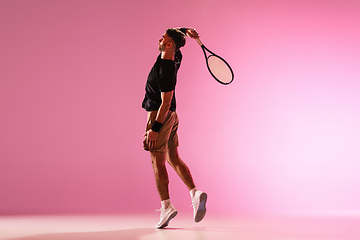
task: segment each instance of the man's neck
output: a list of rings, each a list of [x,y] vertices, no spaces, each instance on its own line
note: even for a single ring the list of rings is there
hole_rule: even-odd
[[[165,59],[172,60],[176,59],[174,57],[175,54],[172,52],[164,51],[162,52],[161,53],[161,59]]]

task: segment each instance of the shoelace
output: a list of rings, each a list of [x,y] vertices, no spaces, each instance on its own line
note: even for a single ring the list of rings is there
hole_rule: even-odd
[[[163,218],[162,209],[162,208],[158,209],[155,209],[155,212],[161,212],[160,216],[160,220],[161,222]]]
[[[193,199],[192,204],[189,208],[191,207],[195,208],[199,206],[199,201],[197,205],[195,199],[194,201]]]

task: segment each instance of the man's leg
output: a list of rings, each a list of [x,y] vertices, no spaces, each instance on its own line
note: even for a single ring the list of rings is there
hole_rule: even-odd
[[[161,201],[169,199],[169,194],[168,187],[169,181],[167,172],[165,164],[166,160],[165,157],[165,153],[159,152],[150,152],[152,165],[155,177],[155,180],[158,192],[160,196]]]
[[[182,180],[187,187],[188,187],[189,191],[195,188],[195,184],[194,183],[190,172],[188,167],[187,166],[180,158],[178,154],[178,149],[179,148],[176,147],[168,149],[167,156],[167,160],[170,165],[171,165],[178,175]]]
[[[160,222],[155,226],[158,228],[163,228],[167,226],[172,218],[176,216],[178,212],[170,202],[169,195],[168,187],[169,181],[167,171],[165,165],[166,162],[165,153],[157,152],[151,152],[151,157],[152,165],[154,172],[156,184],[161,201],[162,208],[161,209]]]
[[[178,154],[178,149],[179,148],[175,147],[174,148],[170,148],[168,149],[167,160],[169,163],[174,169],[185,184],[188,188],[189,189],[193,207],[194,211],[194,218],[195,222],[200,222],[204,217],[206,213],[206,208],[207,194],[201,191],[197,190],[194,183],[190,172],[189,169],[185,163],[181,160]]]

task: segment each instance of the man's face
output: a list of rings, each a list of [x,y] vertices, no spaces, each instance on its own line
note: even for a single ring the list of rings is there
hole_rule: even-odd
[[[171,42],[174,44],[175,44],[171,38],[169,37],[167,33],[166,33],[161,37],[163,38],[159,39],[159,45],[158,47],[161,52],[165,51],[166,45]]]

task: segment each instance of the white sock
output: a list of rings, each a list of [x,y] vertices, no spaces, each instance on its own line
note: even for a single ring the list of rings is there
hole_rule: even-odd
[[[166,200],[161,201],[161,204],[162,208],[167,209],[170,204],[170,199],[166,199]]]
[[[190,195],[192,199],[195,195],[195,191],[196,193],[197,189],[195,186],[194,188],[190,190]]]

